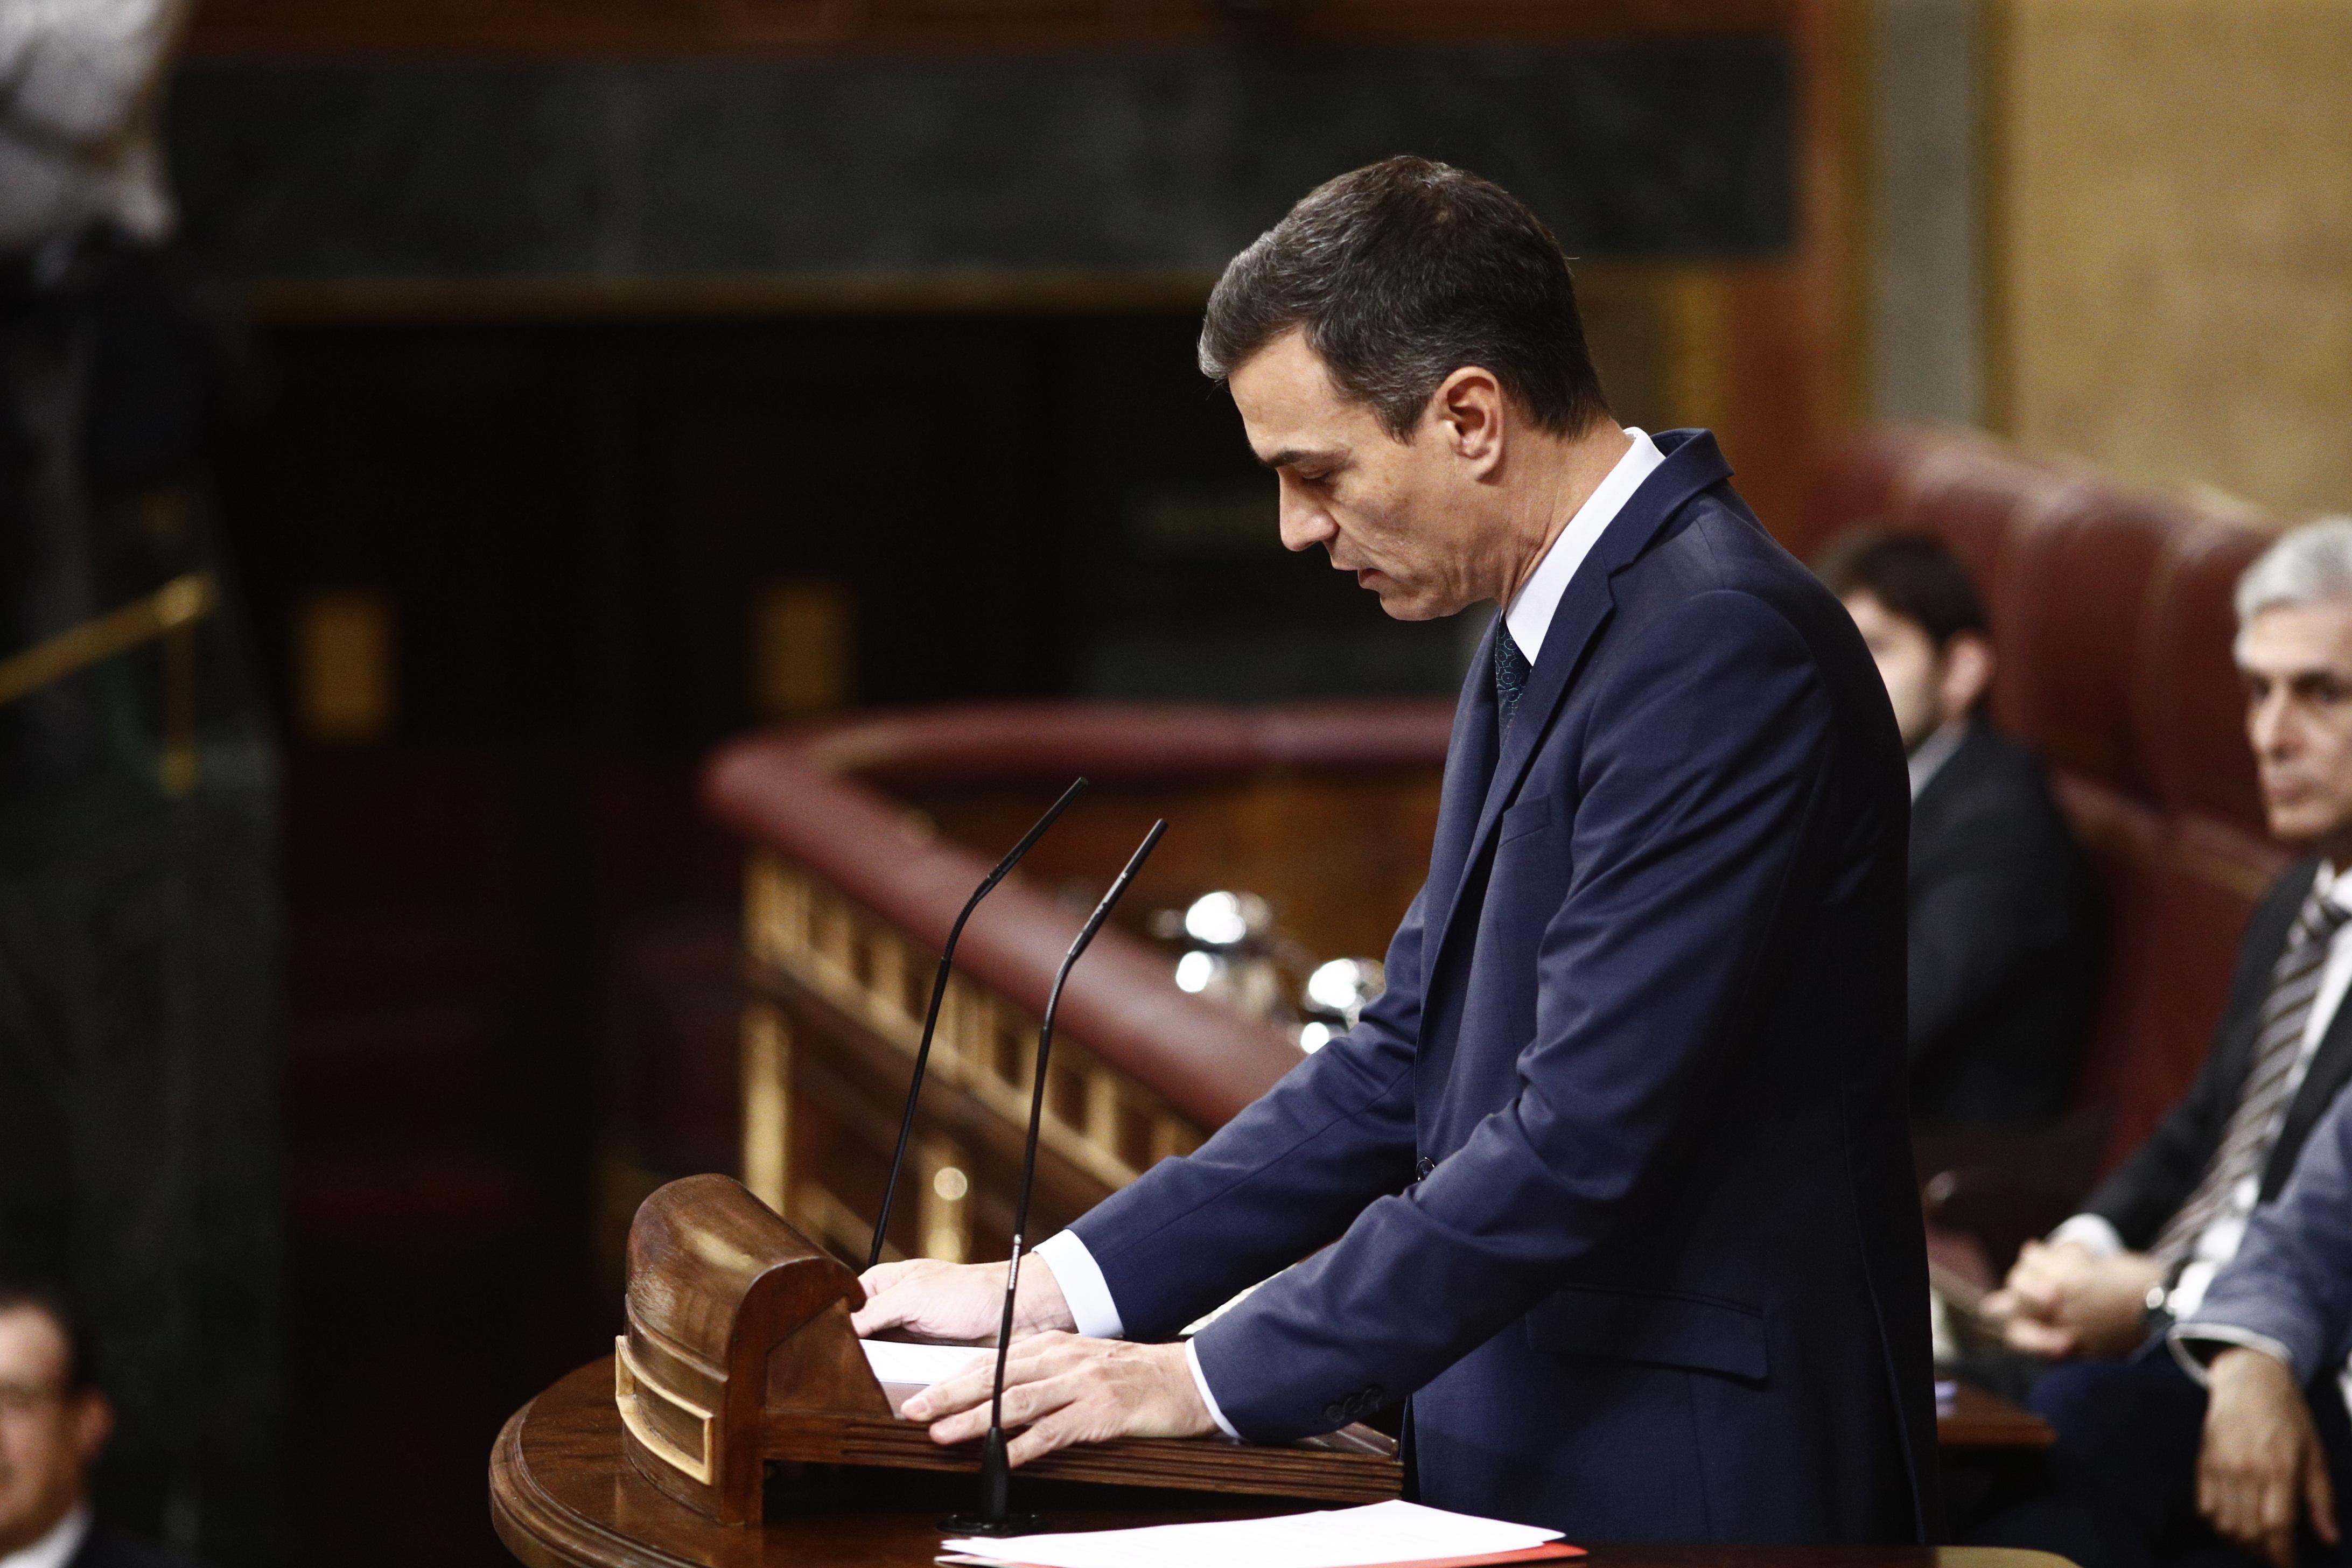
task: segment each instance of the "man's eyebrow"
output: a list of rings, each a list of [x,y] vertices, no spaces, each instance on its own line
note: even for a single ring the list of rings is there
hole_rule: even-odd
[[[1261,456],[1258,459],[1264,467],[1276,469],[1309,464],[1336,462],[1339,455],[1337,451],[1284,448],[1270,455]]]

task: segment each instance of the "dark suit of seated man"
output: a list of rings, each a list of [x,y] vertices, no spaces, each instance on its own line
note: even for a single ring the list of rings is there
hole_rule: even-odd
[[[2011,1127],[2046,1122],[2062,1113],[2071,1089],[2097,986],[2101,929],[2095,886],[2038,761],[2001,735],[1979,711],[1996,666],[1984,608],[1966,569],[1937,539],[1922,533],[1866,531],[1843,540],[1815,568],[1853,615],[1885,682],[1908,756],[1913,805],[1907,879],[1907,1037],[1914,1119],[1943,1126]]]
[[[190,1568],[183,1560],[136,1542],[94,1521],[89,1497],[89,1472],[111,1431],[112,1408],[90,1378],[85,1335],[61,1297],[41,1289],[0,1284],[0,1568]]]
[[[1902,864],[1908,805],[1896,725],[1852,619],[1748,511],[1707,433],[1630,431],[1612,418],[1586,355],[1565,256],[1532,212],[1486,181],[1416,159],[1395,159],[1329,182],[1233,262],[1211,300],[1201,359],[1229,384],[1250,444],[1276,477],[1284,542],[1325,551],[1402,619],[1499,606],[1457,703],[1428,875],[1388,950],[1386,994],[1190,1156],[1163,1161],[1042,1247],[1020,1273],[1006,1405],[1013,1459],[1126,1434],[1292,1439],[1405,1401],[1406,1438],[1423,1501],[1612,1541],[1916,1542],[1936,1508],[1926,1257],[1907,1135],[1902,1048]],[[956,1340],[994,1331],[1006,1267],[916,1262],[870,1271],[861,1333],[900,1325]],[[987,1429],[988,1377],[973,1372],[932,1387],[905,1407],[947,1443]],[[1259,1279],[1266,1282],[1188,1342],[1171,1342],[1185,1324]]]
[[[2062,1552],[2087,1568],[2243,1564],[2249,1552],[2280,1567],[2347,1562],[2336,1502],[2352,1482],[2352,1423],[2347,1419],[2347,1358],[2352,1358],[2352,1097],[2340,1097],[2312,1133],[2294,1175],[2277,1200],[2254,1211],[2237,1255],[2219,1271],[2197,1309],[2132,1360],[2071,1365],[2045,1379],[2042,1399],[2061,1434],[2051,1458],[2058,1486],[2051,1494],[2012,1510],[1982,1533],[1990,1541]]]
[[[2002,1291],[1987,1300],[2015,1349],[2047,1357],[2123,1355],[2147,1337],[2149,1316],[2188,1309],[2238,1247],[2249,1213],[2284,1189],[2308,1133],[2352,1076],[2352,1012],[2341,1005],[2352,980],[2352,882],[2338,874],[2352,866],[2352,519],[2292,530],[2247,569],[2237,588],[2235,660],[2248,692],[2247,726],[2272,835],[2311,854],[2279,878],[2253,913],[2208,1059],[2182,1102],[2046,1243],[2027,1243]]]

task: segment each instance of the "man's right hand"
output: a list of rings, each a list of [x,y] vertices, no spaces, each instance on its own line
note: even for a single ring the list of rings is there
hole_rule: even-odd
[[[2049,1357],[2123,1355],[2137,1346],[2146,1336],[2144,1315],[2147,1292],[2162,1279],[2162,1267],[2147,1255],[2127,1252],[2104,1258],[2074,1241],[2053,1245],[2027,1241],[2001,1289],[1985,1298],[1982,1311],[2002,1323],[2005,1340],[2011,1349]]]
[[[957,1342],[993,1342],[1001,1325],[1006,1268],[1003,1263],[960,1265],[929,1258],[879,1265],[860,1277],[867,1300],[852,1317],[853,1329],[862,1338],[893,1328],[927,1338]],[[1075,1331],[1076,1326],[1050,1267],[1033,1252],[1024,1257],[1015,1303],[1013,1338],[1049,1331]]]
[[[2290,1370],[2271,1355],[2251,1348],[2231,1348],[2216,1356],[2210,1370],[2210,1394],[2198,1467],[2198,1507],[2218,1533],[2279,1568],[2294,1568],[2297,1521],[2301,1506],[2307,1506],[2315,1531],[2330,1546],[2338,1541],[2327,1462],[2305,1401]]]

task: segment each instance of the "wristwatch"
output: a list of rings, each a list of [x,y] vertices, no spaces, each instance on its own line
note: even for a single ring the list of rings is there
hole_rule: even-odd
[[[2183,1259],[2173,1264],[2160,1279],[2147,1290],[2143,1306],[2143,1325],[2149,1334],[2166,1333],[2172,1326],[2176,1318],[2171,1303],[2188,1260]]]

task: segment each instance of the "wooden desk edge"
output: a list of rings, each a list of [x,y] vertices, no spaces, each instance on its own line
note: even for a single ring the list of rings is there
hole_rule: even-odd
[[[2054,1444],[2055,1431],[2042,1417],[1970,1384],[1960,1384],[1948,1414],[1939,1409],[1937,1419],[1938,1447],[1948,1449],[2040,1449]]]
[[[717,1560],[698,1554],[681,1555],[614,1530],[575,1510],[550,1493],[532,1471],[526,1435],[548,1397],[578,1382],[577,1398],[591,1399],[612,1385],[608,1362],[583,1367],[520,1407],[508,1419],[494,1444],[488,1470],[491,1524],[499,1540],[526,1568],[690,1568]],[[1721,1568],[1725,1559],[1756,1558],[1747,1568],[1792,1568],[1809,1562],[1847,1568],[2065,1568],[2063,1560],[2043,1553],[1968,1548],[1832,1548],[1780,1552],[1751,1548],[1633,1548],[1596,1546],[1595,1556],[1639,1568]],[[2027,1447],[2021,1421],[1989,1422],[1980,1444]],[[625,1466],[615,1436],[609,1453],[574,1455],[615,1468]],[[646,1488],[647,1500],[662,1508],[675,1507]],[[706,1528],[680,1510],[679,1522],[693,1530]],[[571,1446],[565,1436],[550,1434],[557,1444]],[[625,1486],[636,1478],[614,1476]]]
[[[647,1550],[635,1541],[585,1521],[551,1498],[531,1475],[521,1436],[539,1398],[534,1396],[508,1419],[494,1444],[490,1469],[490,1512],[493,1530],[510,1552],[528,1568],[572,1568],[591,1561],[624,1568],[677,1568],[678,1559]],[[576,1554],[565,1555],[564,1547],[575,1548]]]

